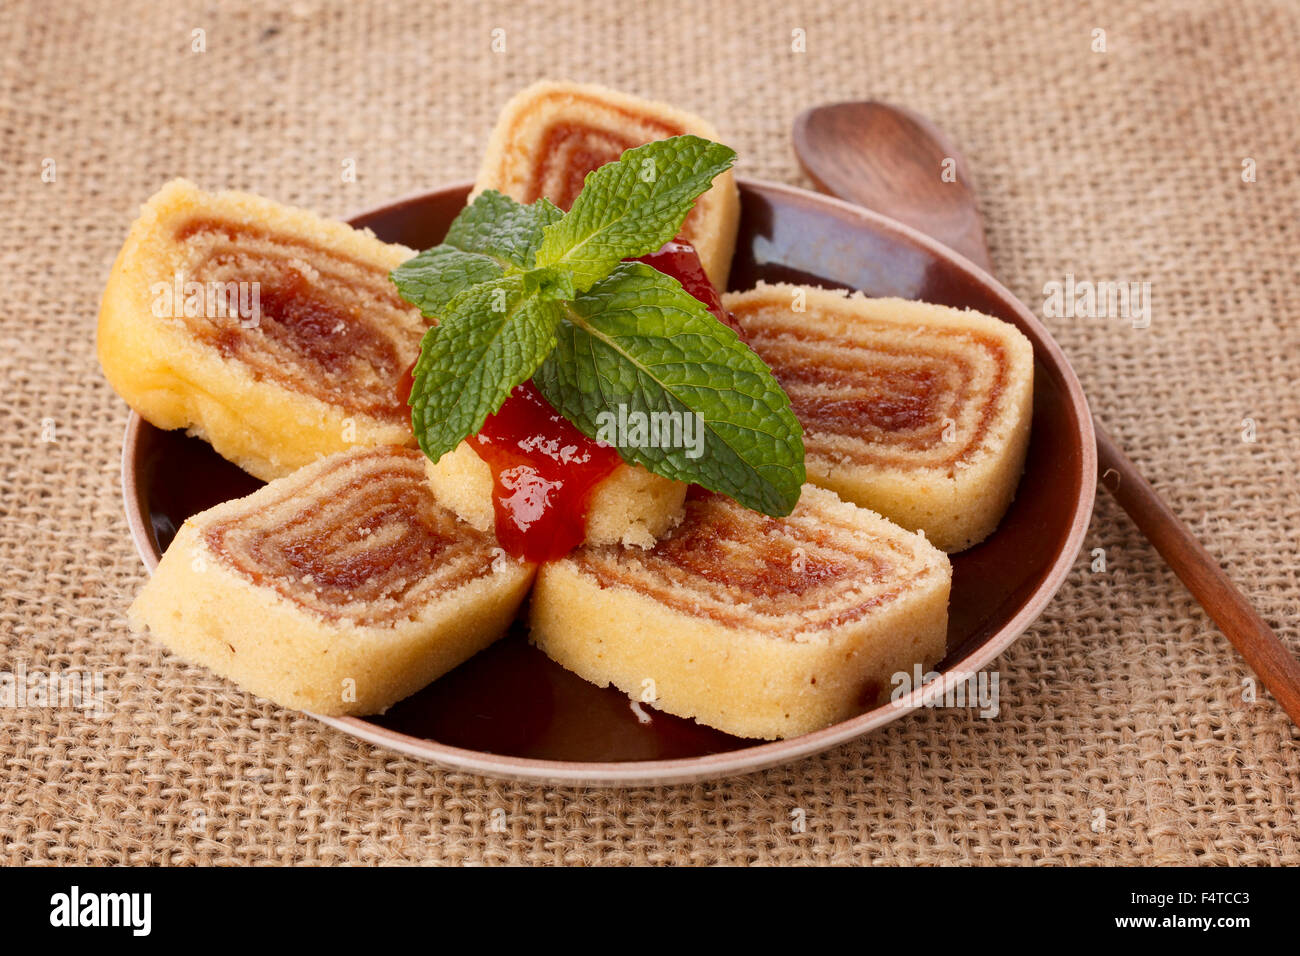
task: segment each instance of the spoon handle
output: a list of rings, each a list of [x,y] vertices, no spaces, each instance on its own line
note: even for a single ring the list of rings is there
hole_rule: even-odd
[[[1204,548],[1094,417],[1100,480],[1235,647],[1295,723],[1300,726],[1300,664],[1224,572],[1216,559]]]

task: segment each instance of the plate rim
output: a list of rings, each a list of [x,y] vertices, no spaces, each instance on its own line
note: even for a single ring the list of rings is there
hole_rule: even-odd
[[[641,786],[696,782],[756,772],[818,753],[857,738],[921,707],[924,699],[939,692],[933,682],[857,716],[811,733],[781,740],[763,741],[732,751],[666,760],[593,762],[538,759],[471,750],[405,734],[358,717],[335,717],[306,712],[312,718],[357,739],[449,769],[504,779],[569,786]],[[1093,512],[1097,477],[1097,451],[1090,407],[1075,370],[1045,324],[1004,285],[966,257],[906,224],[837,198],[782,183],[737,176],[737,185],[784,195],[797,202],[830,206],[920,247],[937,258],[950,261],[1006,305],[1036,333],[1035,352],[1041,347],[1062,379],[1069,404],[1078,419],[1081,445],[1079,497],[1074,504],[1069,534],[1040,585],[1004,625],[954,667],[943,672],[937,683],[945,694],[987,666],[1020,637],[1052,601],[1064,583],[1082,546]],[[158,563],[135,479],[136,451],[143,419],[131,409],[124,433],[120,477],[127,522],[138,554],[151,575]],[[422,190],[349,215],[345,221],[378,215],[436,195],[470,190],[473,182],[465,179],[432,189]]]

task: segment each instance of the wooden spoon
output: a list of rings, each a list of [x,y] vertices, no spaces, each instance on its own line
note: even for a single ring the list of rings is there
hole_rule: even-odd
[[[831,104],[807,110],[796,118],[793,135],[795,152],[803,168],[820,190],[888,216],[935,238],[992,274],[992,268],[980,217],[963,158],[943,133],[925,118],[905,109],[873,101]],[[1300,664],[1207,552],[1114,442],[1094,416],[1100,480],[1159,552],[1297,725],[1300,721]]]

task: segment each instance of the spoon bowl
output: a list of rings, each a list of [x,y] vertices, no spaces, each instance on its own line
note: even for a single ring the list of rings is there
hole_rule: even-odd
[[[927,119],[904,108],[868,101],[830,104],[805,111],[796,118],[794,128],[795,151],[805,171],[821,191],[856,202],[938,239],[987,271],[992,271],[982,223],[964,159],[945,134]],[[859,197],[870,197],[870,203],[860,201]]]

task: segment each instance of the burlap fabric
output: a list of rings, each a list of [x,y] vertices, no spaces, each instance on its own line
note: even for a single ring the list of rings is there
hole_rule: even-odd
[[[1300,736],[1268,696],[1244,702],[1245,665],[1105,494],[1074,572],[1044,617],[1000,660],[1002,716],[988,721],[968,711],[925,711],[824,755],[757,775],[707,785],[619,791],[526,787],[447,772],[385,752],[250,697],[129,634],[123,611],[146,575],[127,537],[116,480],[125,408],[99,375],[92,347],[98,293],[136,206],[170,176],[247,189],[337,215],[472,173],[498,107],[516,88],[544,75],[602,81],[709,115],[740,153],[743,174],[804,184],[789,147],[789,125],[800,108],[822,101],[876,96],[926,112],[958,140],[972,165],[999,274],[1037,312],[1050,280],[1150,282],[1151,327],[1112,318],[1049,318],[1101,417],[1295,649],[1300,586],[1294,553],[1300,534],[1297,265],[1300,165],[1295,139],[1300,13],[1293,3],[1229,0],[1102,5],[1034,2],[844,2],[445,4],[302,0],[291,5],[6,2],[0,20],[0,156],[3,402],[0,406],[0,669],[101,671],[110,714],[31,708],[0,710],[0,860],[11,863],[900,863],[1300,863]],[[494,809],[506,810],[507,833],[489,829]],[[1104,548],[1107,571],[1093,572],[1092,548]],[[505,29],[505,53],[491,51],[493,29]]]

